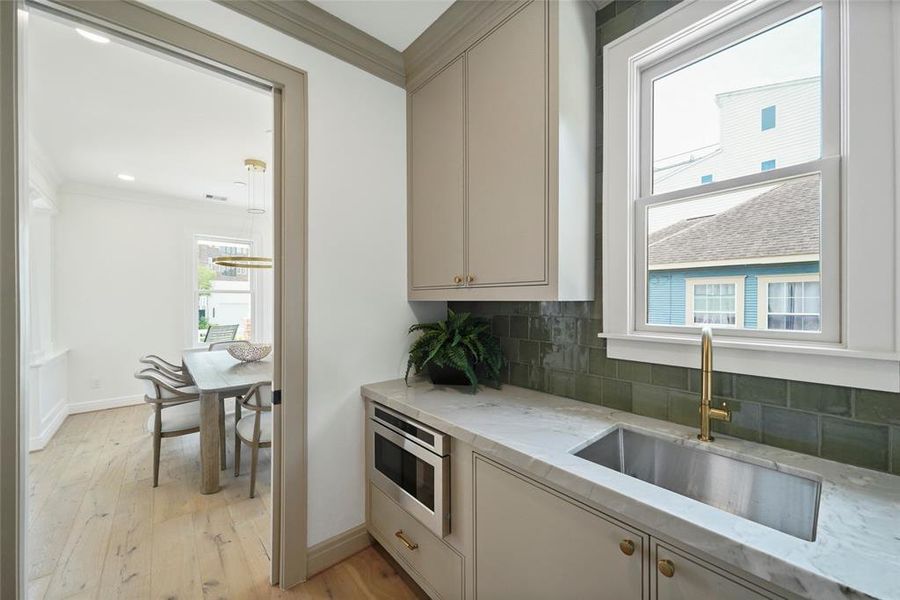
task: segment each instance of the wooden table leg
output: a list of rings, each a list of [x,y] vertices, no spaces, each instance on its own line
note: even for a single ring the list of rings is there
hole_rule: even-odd
[[[203,392],[200,396],[200,440],[201,462],[201,493],[206,494],[212,494],[219,491],[219,403],[218,392]]]

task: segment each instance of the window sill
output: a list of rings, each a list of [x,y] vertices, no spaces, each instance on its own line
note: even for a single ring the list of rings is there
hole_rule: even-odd
[[[892,353],[862,352],[833,345],[810,345],[729,338],[720,333],[719,337],[714,339],[714,367],[717,371],[900,393],[900,355]],[[619,334],[602,332],[598,336],[607,340],[607,354],[609,358],[693,368],[700,367],[699,336],[675,334],[645,333]]]

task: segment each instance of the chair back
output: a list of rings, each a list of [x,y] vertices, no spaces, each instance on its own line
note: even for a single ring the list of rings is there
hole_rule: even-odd
[[[190,401],[198,399],[198,394],[194,393],[188,393],[177,387],[175,383],[163,373],[154,368],[146,368],[139,371],[134,374],[135,378],[143,382],[146,402],[158,404],[169,403],[178,403]]]
[[[210,325],[206,333],[204,340],[204,342],[209,343],[227,341],[232,341],[235,339],[239,326],[237,323],[232,325]]]
[[[264,383],[258,383],[253,385],[242,398],[241,404],[244,407],[257,412],[266,412],[271,411],[272,401],[272,385],[269,381]]]

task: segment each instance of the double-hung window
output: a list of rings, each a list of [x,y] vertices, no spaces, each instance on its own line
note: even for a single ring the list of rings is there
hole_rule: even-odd
[[[225,256],[247,256],[251,254],[252,244],[249,240],[229,239],[212,236],[197,236],[194,241],[195,262],[194,266],[195,280],[194,292],[196,313],[192,334],[194,344],[204,344],[210,326],[237,327],[234,339],[252,339],[252,328],[253,290],[248,269],[239,267],[221,266],[213,263],[214,258]]]
[[[863,80],[881,53],[893,53],[890,31],[881,23],[895,7],[835,0],[739,0],[732,2],[687,1],[604,48],[603,258],[604,330],[610,357],[694,366],[681,350],[696,339],[700,326],[719,328],[720,368],[753,374],[862,385],[849,362],[824,377],[814,371],[829,361],[808,358],[813,354],[856,358],[860,350],[883,352],[875,359],[882,381],[868,386],[900,389],[897,326],[886,335],[868,326],[864,307],[879,308],[895,323],[896,306],[864,297],[847,283],[872,268],[862,249],[879,250],[878,258],[895,266],[893,172],[883,155],[893,158],[891,104],[879,101],[873,114],[871,93],[889,93],[892,83],[874,85]],[[880,196],[864,195],[866,177],[875,175]],[[779,359],[747,358],[747,351],[783,352]],[[892,273],[880,288],[892,298],[899,287]],[[887,170],[878,175],[866,161],[874,160]],[[879,118],[891,124],[888,132],[877,131]],[[844,158],[857,149],[851,170]],[[890,59],[882,61],[886,73],[891,73]],[[872,212],[882,212],[883,224]]]

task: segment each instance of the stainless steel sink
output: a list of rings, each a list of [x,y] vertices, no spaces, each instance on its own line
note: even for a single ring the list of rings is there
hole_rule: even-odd
[[[807,541],[815,540],[821,482],[813,478],[783,472],[702,450],[687,447],[619,426],[604,437],[573,453],[577,456],[652,484]]]

